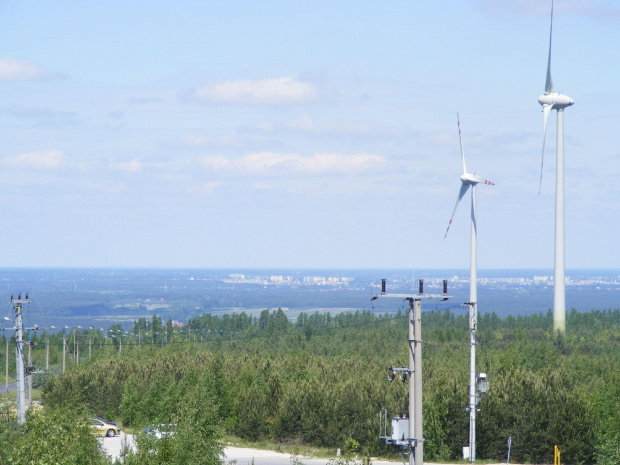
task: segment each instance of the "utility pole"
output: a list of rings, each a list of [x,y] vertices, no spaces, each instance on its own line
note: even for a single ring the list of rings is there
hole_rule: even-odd
[[[423,280],[419,281],[419,294],[386,294],[386,280],[382,278],[381,292],[380,296],[373,296],[372,300],[382,297],[401,298],[409,304],[408,319],[409,368],[400,368],[388,367],[388,380],[394,380],[396,372],[401,372],[401,379],[404,383],[409,377],[408,419],[395,417],[392,421],[392,436],[379,436],[388,444],[395,445],[409,452],[409,465],[423,465],[423,449],[424,439],[423,435],[422,368],[422,347],[421,310],[421,299],[441,298],[443,302],[448,300],[447,289],[447,280],[443,280],[443,295],[423,294]],[[407,426],[408,438],[399,438],[400,431],[398,427],[399,421]],[[396,434],[395,429],[399,430]]]
[[[16,339],[16,366],[17,388],[17,419],[19,424],[25,423],[25,380],[24,365],[23,342],[23,329],[22,308],[21,294],[18,300],[12,300],[13,307],[15,315]]]
[[[33,343],[29,337],[28,350],[28,366],[29,374],[32,366],[32,347]],[[32,376],[28,376],[28,405],[30,406],[32,403]]]
[[[6,362],[5,383],[5,391],[8,396],[8,391],[9,363],[9,339],[7,336],[6,341]]]
[[[63,358],[62,373],[65,373],[66,361],[66,331],[68,328],[68,326],[64,326],[63,331]]]
[[[49,371],[49,332],[46,328],[46,371]],[[52,326],[51,325],[50,329],[54,329],[56,327]]]
[[[22,312],[23,304],[31,302],[28,299],[27,293],[23,300],[20,293],[17,299],[15,299],[11,295],[11,303],[14,308],[16,337],[15,341],[16,345],[16,361],[17,395],[17,420],[20,425],[26,422],[25,414],[25,374],[24,357],[23,348],[24,350],[23,329],[24,331]]]

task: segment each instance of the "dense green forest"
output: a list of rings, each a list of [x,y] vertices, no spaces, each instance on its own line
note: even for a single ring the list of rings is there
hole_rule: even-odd
[[[63,333],[49,336],[49,370],[57,374],[37,375],[47,410],[67,406],[121,421],[124,427],[140,429],[151,423],[178,423],[187,444],[209,444],[209,450],[217,450],[217,439],[222,432],[247,439],[343,448],[346,443],[359,443],[361,454],[371,456],[395,453],[378,441],[378,414],[383,407],[391,414],[407,411],[407,384],[387,382],[386,367],[407,364],[407,319],[404,312],[380,316],[371,312],[302,314],[291,322],[283,311],[263,311],[257,319],[242,313],[219,317],[204,315],[191,319],[183,329],[157,318],[137,320],[129,334],[114,326],[104,335],[91,329],[66,334],[67,372],[61,373]],[[552,463],[555,443],[562,452],[562,463],[620,463],[620,310],[579,313],[572,310],[567,317],[567,337],[552,336],[552,314],[500,318],[492,313],[479,316],[478,371],[487,372],[491,393],[480,400],[477,421],[477,458],[506,461],[507,439],[512,438],[511,462]],[[458,460],[467,441],[468,415],[463,409],[468,404],[469,336],[467,317],[444,309],[423,314],[423,345],[425,461]],[[35,365],[45,365],[46,335],[33,336]],[[194,463],[215,463],[218,455],[180,446],[175,453],[190,452],[206,459]],[[134,457],[135,463],[154,463]]]

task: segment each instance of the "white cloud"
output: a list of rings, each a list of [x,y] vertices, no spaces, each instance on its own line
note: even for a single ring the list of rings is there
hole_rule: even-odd
[[[117,170],[125,171],[131,173],[136,173],[142,171],[142,163],[138,160],[130,160],[132,161],[111,163],[110,168]]]
[[[36,64],[24,61],[19,61],[9,57],[0,58],[0,80],[4,81],[21,80],[34,80],[48,77],[48,73]]]
[[[208,102],[223,103],[258,104],[285,104],[309,102],[315,100],[318,94],[316,88],[310,83],[297,81],[290,76],[280,78],[257,80],[241,80],[214,82],[208,83],[195,93],[195,97]]]
[[[48,150],[50,151],[36,152],[29,152],[13,157],[5,157],[3,161],[5,165],[20,167],[25,167],[39,169],[53,169],[59,167],[64,162],[65,158],[61,152],[57,150]]]
[[[284,154],[269,152],[261,152],[248,154],[238,158],[226,157],[221,155],[204,157],[202,161],[205,167],[215,170],[227,170],[243,172],[254,174],[297,173],[315,175],[334,173],[339,174],[357,174],[382,169],[388,165],[386,158],[380,155],[364,153],[352,154],[319,153],[305,157],[296,153]]]
[[[286,127],[308,131],[319,131],[320,127],[307,115],[304,114],[295,119],[291,121],[286,123]]]
[[[220,155],[215,155],[213,156],[208,156],[203,158],[202,161],[203,165],[207,168],[215,170],[225,169],[231,167],[233,164],[233,159]]]
[[[221,186],[221,183],[217,182],[206,182],[202,187],[202,192],[207,193],[212,193],[217,187]]]

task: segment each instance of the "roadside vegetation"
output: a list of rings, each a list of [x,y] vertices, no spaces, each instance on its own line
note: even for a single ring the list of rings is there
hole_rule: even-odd
[[[332,316],[326,313],[302,314],[292,323],[282,310],[264,312],[256,319],[243,313],[216,317],[204,315],[191,320],[182,330],[156,317],[137,320],[129,336],[101,339],[92,334],[92,358],[81,356],[80,366],[69,362],[67,371],[46,377],[43,389],[44,412],[57,412],[67,406],[122,422],[123,427],[139,430],[149,424],[178,424],[174,440],[155,442],[139,435],[139,452],[124,463],[217,463],[224,433],[252,442],[268,442],[276,448],[282,446],[353,449],[360,456],[394,455],[394,451],[378,442],[378,413],[383,407],[392,415],[407,410],[407,384],[387,381],[387,366],[407,365],[407,321],[404,311],[392,316],[361,312]],[[553,463],[553,445],[561,449],[563,464],[597,463],[602,465],[620,463],[620,310],[583,313],[570,312],[567,318],[567,337],[552,336],[552,314],[501,318],[491,313],[479,316],[478,371],[487,372],[491,393],[481,399],[477,419],[477,457],[505,462],[508,436],[512,438],[511,461],[519,463]],[[423,340],[425,461],[454,461],[460,459],[468,436],[468,413],[469,335],[466,316],[442,309],[423,315]],[[62,354],[62,340],[49,342],[56,373]],[[0,444],[13,432],[5,420],[0,431]],[[41,341],[33,357],[41,361]],[[88,340],[88,332],[75,339]]]

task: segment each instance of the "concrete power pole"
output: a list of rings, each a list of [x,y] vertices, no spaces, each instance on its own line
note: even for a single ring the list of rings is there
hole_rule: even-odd
[[[28,376],[28,405],[30,406],[32,403],[32,376]],[[28,368],[32,367],[32,342],[33,341],[29,340],[28,345]]]
[[[17,399],[17,420],[20,425],[26,422],[25,414],[25,374],[24,355],[23,324],[22,309],[24,303],[30,303],[26,295],[26,299],[22,299],[20,294],[16,300],[11,297],[11,302],[13,306],[15,318],[16,340],[16,365]]]
[[[65,373],[66,363],[66,329],[69,327],[65,326],[63,329],[63,358],[62,373]]]
[[[49,334],[47,328],[46,331],[46,371],[49,371]]]
[[[6,363],[5,384],[5,391],[8,395],[8,390],[9,364],[9,339],[7,336],[6,343]]]
[[[447,281],[444,280],[444,295],[423,294],[423,280],[419,280],[419,294],[386,294],[385,279],[382,279],[382,291],[380,296],[374,296],[373,300],[379,297],[401,298],[409,303],[408,322],[409,368],[389,368],[388,379],[394,379],[396,370],[402,372],[402,381],[409,377],[408,424],[408,437],[405,443],[393,437],[385,442],[409,451],[409,465],[423,465],[423,446],[424,442],[423,429],[423,408],[422,393],[423,389],[422,374],[422,344],[421,313],[421,299],[439,298],[443,301],[448,300],[447,289]],[[391,431],[394,435],[394,426]]]

